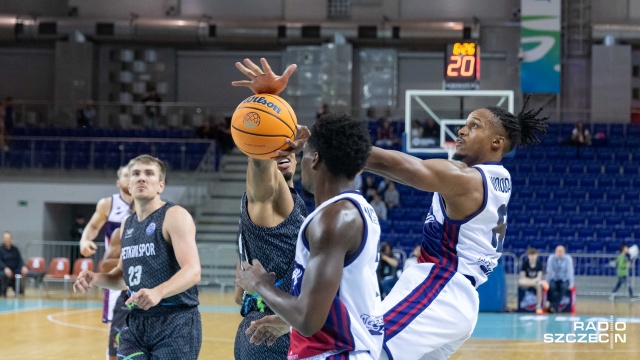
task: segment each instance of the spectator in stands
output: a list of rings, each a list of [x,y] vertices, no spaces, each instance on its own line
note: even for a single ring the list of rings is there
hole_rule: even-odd
[[[0,249],[0,268],[4,270],[0,274],[0,297],[6,297],[8,287],[12,287],[17,294],[17,291],[15,281],[15,274],[21,274],[24,278],[28,273],[28,269],[24,263],[19,250],[13,245],[13,241],[11,233],[6,230],[3,234],[3,243]],[[20,294],[24,294],[24,287],[25,281],[22,281],[19,290]]]
[[[209,119],[204,121],[202,125],[203,126],[198,127],[196,131],[196,136],[200,139],[215,139],[215,134],[213,128],[212,130],[211,122],[216,120],[212,118]]]
[[[386,204],[388,209],[391,209],[395,207],[400,205],[400,196],[398,190],[397,190],[394,182],[390,182],[387,188],[384,193],[384,201]]]
[[[426,120],[423,132],[423,137],[425,140],[425,146],[437,146],[440,136],[440,125],[433,119],[429,117]]]
[[[417,245],[416,245],[409,257],[405,260],[403,268],[403,272],[404,271],[410,267],[418,263],[418,260],[420,256],[421,249],[421,245],[419,244]]]
[[[520,288],[527,290],[532,288],[536,293],[537,300],[536,305],[536,314],[542,314],[542,275],[543,271],[541,262],[538,259],[538,251],[534,248],[529,248],[527,252],[527,257],[525,257],[522,266],[519,276],[518,284]]]
[[[373,194],[377,193],[377,189],[374,182],[374,177],[370,175],[365,178],[365,183],[363,184],[361,194],[365,197],[368,202],[371,202],[373,198]]]
[[[559,308],[559,304],[567,290],[574,287],[574,266],[572,258],[570,255],[565,254],[565,247],[561,245],[558,245],[555,250],[555,254],[550,255],[547,262],[546,274],[546,278],[549,288],[549,294],[548,296],[550,304],[549,312],[557,312]]]
[[[379,194],[378,193],[374,193],[371,201],[370,204],[373,208],[379,220],[387,220],[387,209],[386,205],[382,200]]]
[[[376,140],[375,145],[381,147],[389,148],[393,147],[396,142],[395,136],[389,118],[385,118],[382,123],[377,130],[377,136]]]
[[[151,128],[156,128],[158,120],[160,116],[160,104],[162,100],[155,87],[151,87],[146,95],[142,98],[141,102],[145,105],[145,114],[147,118],[148,124]]]
[[[418,119],[414,119],[412,122],[411,131],[411,138],[410,138],[412,145],[418,147],[422,146],[423,130],[424,130],[422,125]]]
[[[91,128],[94,124],[96,116],[96,112],[95,107],[93,101],[89,99],[83,103],[81,103],[76,113],[77,126],[81,128]]]
[[[389,184],[393,181],[389,180],[391,179],[385,178],[381,181],[380,181],[377,187],[377,193],[382,197],[387,189],[388,189]]]
[[[393,255],[392,248],[390,244],[386,242],[382,242],[380,245],[380,261],[377,270],[377,274],[382,300],[389,293],[397,281],[398,280],[397,271],[399,262]]]
[[[213,128],[214,138],[219,143],[219,147],[223,154],[227,154],[233,149],[234,145],[233,139],[231,133],[230,127],[231,119],[229,118],[217,117],[212,125]]]
[[[618,281],[612,292],[610,296],[610,300],[615,301],[615,294],[623,284],[627,285],[628,289],[629,297],[633,299],[633,291],[631,286],[631,282],[627,282],[627,278],[629,273],[629,265],[631,261],[631,258],[628,251],[629,250],[628,245],[622,244],[620,248],[620,253],[616,259],[616,270],[618,278]]]
[[[75,221],[72,227],[70,232],[71,240],[79,242],[81,240],[82,234],[86,226],[86,220],[84,216],[85,215],[79,214],[75,217]]]
[[[585,127],[584,122],[581,120],[576,123],[576,125],[572,131],[571,137],[563,142],[564,145],[583,146],[587,146],[591,145],[591,135],[588,128]]]

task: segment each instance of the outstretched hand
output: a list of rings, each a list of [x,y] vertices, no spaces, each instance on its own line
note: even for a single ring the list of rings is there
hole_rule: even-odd
[[[250,327],[245,332],[246,335],[252,334],[252,335],[249,341],[252,344],[259,345],[266,341],[268,346],[272,346],[279,337],[289,333],[290,329],[290,325],[276,315],[271,315],[255,321],[252,321]]]
[[[281,159],[279,158],[287,157],[293,153],[296,153],[302,151],[303,146],[311,135],[311,133],[307,126],[301,125],[297,125],[298,134],[294,142],[287,138],[285,141],[289,148],[282,150],[277,150],[276,153],[278,155],[276,159]]]
[[[269,94],[277,95],[285,89],[290,77],[297,67],[295,64],[289,65],[282,75],[276,75],[271,68],[265,58],[261,58],[260,61],[262,69],[250,60],[250,59],[244,59],[244,65],[238,61],[234,64],[238,70],[252,80],[233,81],[232,86],[244,86],[249,88],[256,94],[266,93]]]

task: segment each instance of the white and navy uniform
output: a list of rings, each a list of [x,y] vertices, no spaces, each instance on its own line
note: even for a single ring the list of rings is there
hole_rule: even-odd
[[[119,193],[111,195],[111,207],[108,216],[107,221],[104,226],[105,234],[105,249],[109,249],[111,236],[115,230],[121,226],[121,222],[129,215],[130,205],[122,199]],[[117,299],[121,295],[122,291],[112,291],[105,289],[105,293],[103,305],[103,322],[111,322],[113,317],[113,312]]]
[[[375,211],[358,191],[346,191],[326,201],[307,217],[300,230],[297,241],[294,270],[292,276],[293,283],[291,293],[296,296],[300,295],[304,275],[310,254],[308,241],[304,235],[308,226],[318,213],[327,206],[343,200],[351,201],[358,209],[364,222],[364,231],[361,243],[356,252],[345,258],[339,290],[335,295],[326,321],[321,330],[309,337],[305,337],[293,328],[290,335],[289,360],[312,359],[377,359],[382,348],[383,336],[382,310],[376,273],[379,257],[379,244],[381,231]]]
[[[385,329],[385,339],[383,359],[445,359],[455,352],[471,335],[477,320],[479,304],[478,294],[475,288],[485,282],[500,258],[506,230],[507,206],[511,193],[510,173],[500,164],[493,162],[473,166],[482,175],[484,190],[483,203],[479,210],[462,220],[451,220],[446,213],[446,206],[440,194],[434,193],[432,204],[424,225],[419,264],[409,268],[403,273],[391,292],[383,301]]]

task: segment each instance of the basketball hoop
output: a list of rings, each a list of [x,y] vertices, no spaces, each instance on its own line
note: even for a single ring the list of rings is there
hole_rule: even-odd
[[[442,147],[447,151],[448,155],[448,159],[451,160],[455,152],[456,144],[456,142],[454,141],[447,141],[442,144]]]

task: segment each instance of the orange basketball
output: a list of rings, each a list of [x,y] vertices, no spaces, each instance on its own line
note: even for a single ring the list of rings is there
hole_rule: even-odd
[[[297,118],[291,106],[284,100],[277,96],[269,94],[257,94],[250,97],[241,102],[234,112],[231,123],[231,134],[236,145],[244,154],[257,159],[269,159],[278,155],[274,151],[288,148],[285,139],[295,140],[297,129]]]

